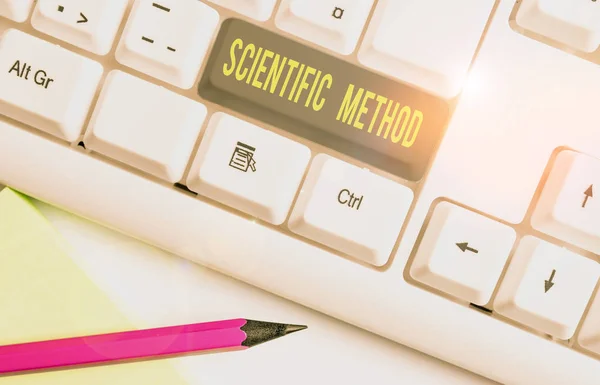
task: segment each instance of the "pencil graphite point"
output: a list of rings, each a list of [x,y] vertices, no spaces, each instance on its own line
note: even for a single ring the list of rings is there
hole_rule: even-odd
[[[289,324],[291,325],[286,325],[285,331],[285,335],[289,334],[306,329],[308,327],[305,325],[293,325]]]
[[[241,344],[244,346],[250,347],[296,332],[308,328],[304,325],[298,325],[275,323],[261,321],[247,320],[247,323],[240,329],[246,333],[246,340]]]

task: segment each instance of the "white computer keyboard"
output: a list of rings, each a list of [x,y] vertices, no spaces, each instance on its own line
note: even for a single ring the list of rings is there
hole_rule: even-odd
[[[594,0],[279,0],[0,0],[0,182],[197,262],[495,380],[512,384],[596,384],[600,375],[600,296],[596,295],[600,268],[600,142],[598,104],[600,93],[600,4]]]

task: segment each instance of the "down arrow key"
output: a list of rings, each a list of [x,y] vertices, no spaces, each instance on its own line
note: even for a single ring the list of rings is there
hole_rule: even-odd
[[[557,270],[553,269],[549,279],[547,280],[545,280],[544,287],[545,293],[547,293],[554,285],[553,279]]]

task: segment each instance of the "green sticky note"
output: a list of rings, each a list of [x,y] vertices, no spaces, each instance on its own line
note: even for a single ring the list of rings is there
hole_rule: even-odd
[[[51,225],[26,197],[5,187],[0,193],[0,345],[88,335],[136,329],[109,299],[70,258],[68,246]],[[186,384],[168,360],[155,360],[45,372],[0,377],[0,385],[12,384],[23,385],[33,384],[72,385],[167,384],[171,385]]]

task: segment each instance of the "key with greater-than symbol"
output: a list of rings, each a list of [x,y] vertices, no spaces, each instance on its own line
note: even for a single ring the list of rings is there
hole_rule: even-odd
[[[110,51],[127,6],[129,0],[39,0],[32,17],[32,25],[38,30],[93,53],[101,55],[105,55]]]

